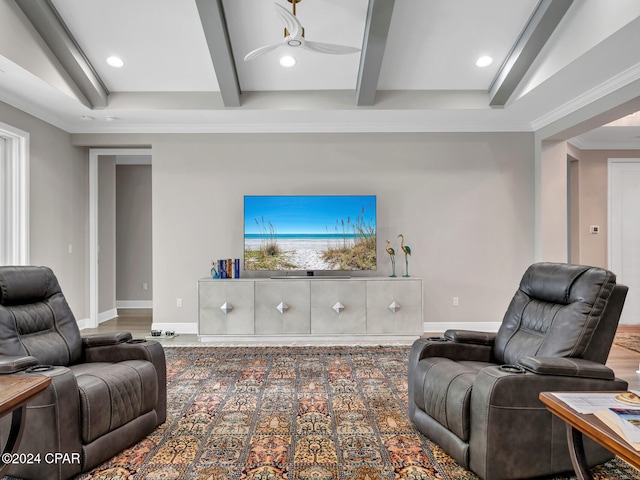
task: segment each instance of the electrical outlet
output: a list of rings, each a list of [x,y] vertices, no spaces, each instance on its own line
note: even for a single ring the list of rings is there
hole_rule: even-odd
[[[452,300],[452,306],[457,307],[459,306],[459,297],[453,297]]]
[[[148,290],[148,284],[145,282],[143,282],[142,285],[142,290],[146,290],[144,291]]]
[[[176,303],[176,307],[178,308],[182,308],[183,306],[183,302],[182,298],[177,298]]]

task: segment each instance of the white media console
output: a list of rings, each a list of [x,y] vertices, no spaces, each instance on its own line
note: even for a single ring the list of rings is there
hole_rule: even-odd
[[[340,341],[389,339],[412,340],[423,333],[422,280],[418,278],[358,277],[337,279],[328,277],[265,279],[217,279],[205,278],[198,281],[199,304],[198,334],[201,341],[245,341],[263,340]]]

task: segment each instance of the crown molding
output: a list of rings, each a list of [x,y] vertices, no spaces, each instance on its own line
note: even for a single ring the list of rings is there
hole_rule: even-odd
[[[640,150],[640,139],[635,142],[626,142],[622,143],[618,142],[608,142],[602,141],[596,142],[587,140],[578,136],[579,137],[574,137],[568,140],[568,143],[581,150]]]
[[[71,128],[68,133],[77,134],[131,134],[135,133],[156,134],[233,133],[486,133],[533,132],[530,125],[526,122],[517,123],[505,122],[467,123],[463,121],[457,122],[442,123],[434,121],[428,121],[421,123],[403,121],[378,123],[353,121],[341,123],[328,122],[290,123],[253,123],[249,122],[197,124],[149,124],[96,126],[88,125],[82,128]]]
[[[587,91],[546,114],[531,122],[532,130],[537,131],[565,117],[622,88],[635,81],[640,80],[640,64],[637,64],[616,75],[607,81]]]

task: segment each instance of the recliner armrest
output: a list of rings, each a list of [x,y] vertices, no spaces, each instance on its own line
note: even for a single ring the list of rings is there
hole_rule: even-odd
[[[0,355],[0,374],[10,374],[19,372],[24,370],[30,367],[38,365],[39,361],[35,357],[31,356],[16,356]]]
[[[408,409],[412,418],[417,408],[414,396],[414,386],[415,376],[418,369],[418,365],[423,358],[432,357],[441,357],[456,361],[494,362],[492,346],[467,343],[459,343],[440,337],[421,337],[414,341],[411,347],[408,364]]]
[[[82,337],[83,347],[86,348],[109,345],[116,345],[133,339],[131,333],[122,331],[123,332],[110,332],[87,335]]]
[[[496,332],[486,332],[466,330],[446,330],[443,337],[456,343],[462,343],[493,346],[496,336]]]
[[[588,360],[575,358],[525,356],[520,359],[518,363],[527,370],[537,374],[546,375],[564,376],[612,380],[615,378],[614,371],[605,365]]]
[[[84,349],[84,362],[119,362],[127,360],[146,360],[152,363],[155,367],[158,378],[158,404],[156,409],[156,413],[158,417],[158,424],[164,423],[166,416],[166,361],[164,351],[162,344],[154,340],[136,339],[133,339],[113,345],[100,345]]]
[[[457,361],[471,361],[490,362],[494,361],[493,356],[493,351],[492,346],[469,343],[459,343],[443,338],[420,338],[413,343],[410,354],[410,364],[413,368],[422,358],[429,357],[442,357]]]

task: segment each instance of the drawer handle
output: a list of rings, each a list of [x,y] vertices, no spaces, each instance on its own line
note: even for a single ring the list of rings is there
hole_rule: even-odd
[[[400,310],[400,304],[395,301],[393,301],[388,307],[388,308],[391,312],[395,314],[396,312]]]
[[[341,302],[337,301],[332,307],[334,311],[338,314],[340,314],[345,308],[345,307]]]
[[[233,306],[230,303],[226,302],[219,308],[226,314],[227,314],[233,310]]]
[[[288,312],[289,307],[285,302],[281,302],[276,308],[281,314],[284,314],[287,310]]]

